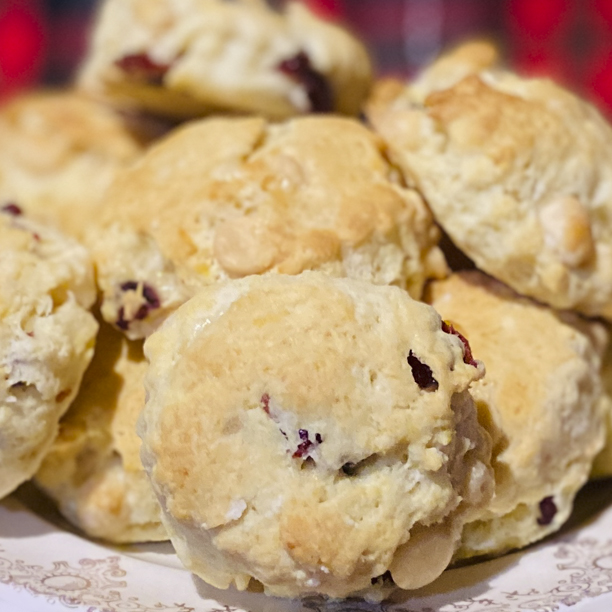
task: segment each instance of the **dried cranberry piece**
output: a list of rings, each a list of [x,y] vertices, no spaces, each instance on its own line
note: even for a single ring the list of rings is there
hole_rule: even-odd
[[[142,294],[151,309],[155,309],[160,307],[161,303],[159,296],[153,288],[145,283],[143,286]]]
[[[298,445],[297,449],[293,454],[293,458],[301,458],[308,454],[314,446],[315,446],[323,442],[322,436],[318,433],[315,434],[315,442],[312,442],[309,437],[309,431],[304,429],[299,429],[298,434],[302,442]]]
[[[115,324],[118,328],[124,331],[128,330],[129,326],[129,321],[125,319],[125,313],[123,305],[119,310],[118,313],[118,318]]]
[[[303,86],[308,99],[310,103],[310,111],[316,113],[325,113],[333,111],[333,97],[330,85],[326,78],[312,67],[309,57],[303,50],[296,55],[279,63],[278,70]]]
[[[438,389],[439,385],[433,375],[431,368],[417,358],[411,350],[410,351],[407,360],[411,368],[413,377],[418,386],[422,389],[428,391],[435,391]]]
[[[278,424],[276,417],[272,414],[269,403],[270,401],[270,397],[268,393],[264,393],[261,397],[260,400],[263,409],[266,413],[274,422]],[[280,433],[287,439],[287,435],[283,430],[279,428]]]
[[[4,213],[14,216],[20,216],[23,214],[23,210],[16,204],[12,202],[10,202],[2,206],[0,210]]]
[[[293,458],[303,458],[308,459],[307,455],[314,447],[323,442],[323,439],[320,433],[315,433],[314,442],[310,439],[308,430],[303,429],[299,429],[298,434],[301,441],[298,446],[296,451],[292,455]],[[278,420],[272,413],[270,407],[270,397],[268,393],[264,393],[260,398],[260,402],[264,411],[274,422],[278,424]],[[280,432],[287,440],[288,438],[285,432],[279,427]]]
[[[145,301],[138,309],[132,320],[141,320],[145,319],[149,312],[160,307],[161,301],[156,291],[150,286],[142,282],[142,296]],[[118,310],[118,318],[115,324],[119,329],[127,330],[131,321],[125,318],[125,310],[123,306]],[[119,286],[122,291],[136,291],[140,284],[138,281],[126,281]]]
[[[467,339],[459,332],[452,326],[452,324],[446,321],[442,321],[442,331],[449,334],[457,336],[462,342],[464,347],[463,355],[463,359],[464,363],[477,367],[477,363],[473,357],[469,343]]]
[[[126,291],[130,291],[130,290],[134,291],[137,290],[139,284],[138,281],[126,281],[120,285],[121,290],[125,292]]]
[[[555,504],[552,495],[544,498],[540,501],[539,506],[541,516],[537,520],[538,525],[543,526],[549,525],[553,520],[557,512],[557,508]]]
[[[155,62],[147,53],[136,53],[134,54],[128,54],[115,61],[115,65],[132,78],[145,82],[151,85],[159,86],[163,83],[163,79],[165,75],[170,68],[171,64]]]

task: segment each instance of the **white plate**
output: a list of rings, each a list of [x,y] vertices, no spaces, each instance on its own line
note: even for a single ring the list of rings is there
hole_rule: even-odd
[[[47,502],[28,485],[0,504],[0,612],[57,612],[64,609],[82,612],[236,612],[242,610],[253,612],[379,612],[562,612],[612,612],[612,481],[590,484],[580,495],[570,524],[557,536],[520,553],[448,571],[432,585],[410,595],[404,593],[390,601],[377,606],[357,600],[327,603],[319,598],[308,598],[299,602],[267,597],[262,594],[220,591],[206,585],[182,568],[168,544],[116,548],[101,545],[79,536],[66,525]]]

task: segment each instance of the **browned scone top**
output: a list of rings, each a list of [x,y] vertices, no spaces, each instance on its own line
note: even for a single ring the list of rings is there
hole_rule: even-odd
[[[0,109],[0,205],[12,202],[24,208],[28,214],[76,236],[81,236],[86,225],[95,219],[99,203],[118,169],[134,161],[142,152],[147,142],[153,139],[159,132],[157,124],[151,121],[149,133],[145,123],[117,112],[105,104],[72,91],[41,91],[25,94],[11,100]]]
[[[360,41],[337,25],[319,18],[300,2],[289,2],[277,10],[262,0],[105,0],[93,32],[91,48],[79,80],[84,89],[102,94],[124,105],[145,109],[161,115],[184,119],[222,112],[250,113],[280,119],[311,112],[336,112],[357,116],[370,86],[373,69],[368,54]]]
[[[202,120],[186,125],[149,150],[145,156],[116,179],[103,208],[100,221],[108,229],[93,241],[100,282],[106,299],[102,314],[112,323],[120,322],[119,311],[123,306],[126,331],[142,335],[153,320],[186,299],[192,290],[184,287],[266,272],[296,274],[306,269],[318,269],[332,275],[357,277],[379,284],[392,284],[407,288],[412,295],[419,298],[426,278],[443,276],[447,268],[437,245],[439,232],[417,191],[404,186],[396,170],[386,161],[380,139],[356,121],[344,118],[311,116],[273,125],[260,118]],[[138,316],[144,284],[157,292],[157,305]]]
[[[483,375],[482,363],[467,359],[465,345],[458,336],[445,332],[437,312],[398,288],[307,272],[294,276],[266,274],[210,285],[172,314],[144,345],[150,365],[145,382],[148,398],[138,428],[143,441],[142,459],[163,507],[163,519],[179,556],[186,566],[213,586],[246,588],[252,578],[262,582],[267,593],[287,597],[320,593],[335,597],[379,594],[388,570],[399,587],[412,590],[431,582],[445,569],[456,547],[463,523],[478,514],[491,497],[490,440],[478,423],[468,386]]]
[[[522,293],[558,308],[574,309],[592,316],[612,317],[612,153],[609,146],[612,128],[592,106],[546,79],[526,79],[500,71],[484,71],[470,75],[443,90],[431,90],[420,105],[400,97],[369,117],[389,147],[389,155],[422,193],[438,221],[456,245],[482,269]]]
[[[479,272],[461,272],[429,286],[427,299],[446,320],[468,339],[474,356],[485,363],[486,376],[472,385],[470,391],[478,407],[481,421],[492,437],[496,490],[492,502],[477,520],[464,527],[462,546],[457,554],[458,558],[486,554],[500,554],[510,549],[522,547],[559,529],[569,516],[575,495],[588,478],[594,458],[603,445],[605,405],[602,396],[600,373],[602,354],[607,338],[603,326],[569,313],[560,314],[549,308],[519,296],[509,288]]]

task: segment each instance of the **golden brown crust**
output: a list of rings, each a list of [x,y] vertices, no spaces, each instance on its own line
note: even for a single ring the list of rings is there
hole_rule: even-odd
[[[76,395],[84,372],[92,357],[97,325],[89,310],[95,298],[95,287],[91,260],[85,249],[75,241],[24,217],[15,205],[0,209],[0,432],[0,499],[34,475],[57,433],[59,420]]]
[[[422,192],[440,224],[455,243],[477,266],[520,292],[556,307],[576,309],[588,315],[612,317],[612,228],[610,212],[612,205],[612,155],[608,146],[612,129],[594,108],[547,80],[526,80],[508,73],[483,72],[468,76],[444,91],[431,91],[420,108],[402,99],[377,112],[372,121],[389,146],[390,156]]]
[[[140,342],[130,342],[107,325],[102,324],[98,337],[94,358],[84,377],[79,393],[61,422],[59,433],[36,476],[36,481],[57,503],[61,511],[71,522],[91,536],[114,542],[158,541],[167,538],[159,517],[159,508],[142,467],[139,454],[141,442],[136,433],[136,422],[144,403],[144,391],[143,382],[146,366]]]
[[[0,202],[16,202],[36,218],[48,222],[73,235],[80,236],[86,224],[94,220],[99,202],[118,169],[136,159],[143,150],[147,139],[142,131],[132,131],[138,122],[122,116],[103,103],[72,91],[44,91],[25,94],[12,100],[0,109]],[[148,140],[157,133],[152,131]]]
[[[228,2],[220,0],[106,0],[94,31],[92,48],[81,75],[80,84],[89,91],[100,91],[124,105],[147,109],[157,114],[184,119],[215,113],[232,113],[259,114],[270,118],[281,119],[310,112],[334,112],[357,115],[370,87],[372,68],[366,49],[356,38],[336,25],[317,18],[303,3],[289,2],[280,10],[275,10],[264,1],[247,0]]]
[[[427,300],[468,339],[475,357],[484,361],[487,371],[486,377],[472,385],[471,392],[479,408],[481,420],[493,438],[493,465],[496,477],[496,492],[491,504],[479,519],[466,527],[459,556],[466,557],[482,554],[499,554],[513,548],[524,546],[558,529],[569,516],[574,497],[587,478],[594,457],[602,445],[603,419],[600,376],[601,352],[605,334],[599,324],[582,321],[577,316],[563,315],[519,296],[502,284],[477,271],[461,273],[430,284]],[[547,497],[553,500],[555,511],[550,520],[542,522],[541,504]]]
[[[140,423],[143,440],[143,462],[163,503],[164,518],[180,558],[195,572],[216,587],[227,588],[232,582],[243,589],[251,576],[262,582],[270,594],[295,597],[303,593],[324,593],[338,598],[371,587],[371,580],[391,568],[398,585],[413,589],[433,579],[444,569],[443,557],[417,559],[410,555],[412,530],[436,533],[435,540],[451,555],[462,523],[483,506],[490,494],[487,439],[476,425],[474,406],[466,390],[469,382],[481,376],[483,366],[465,364],[462,341],[443,332],[437,313],[398,289],[308,272],[294,277],[279,275],[254,276],[208,287],[174,313],[144,347],[151,364],[146,383],[149,398]],[[421,359],[436,382],[427,392],[428,381],[417,383],[413,369]]]
[[[139,255],[130,254],[123,265],[116,259],[137,239],[112,234],[117,226],[149,236],[151,249],[159,249],[160,267],[167,271],[174,265],[178,276],[183,269],[207,282],[272,271],[294,275],[306,269],[321,269],[332,275],[362,278],[380,284],[397,284],[419,298],[426,278],[444,276],[447,267],[436,245],[440,235],[425,204],[414,190],[404,187],[385,158],[381,141],[355,120],[329,116],[301,118],[273,126],[259,118],[202,120],[185,126],[154,147],[141,160],[121,174],[108,195],[101,217],[110,230],[97,237],[95,250],[100,282],[107,298],[103,311],[105,318],[115,324],[126,294],[116,289],[140,271],[127,271]],[[154,287],[168,284],[145,270],[135,278]],[[146,318],[130,327],[130,333],[146,323]],[[152,317],[166,306],[164,297],[159,308],[147,315]],[[147,255],[148,263],[158,256]]]

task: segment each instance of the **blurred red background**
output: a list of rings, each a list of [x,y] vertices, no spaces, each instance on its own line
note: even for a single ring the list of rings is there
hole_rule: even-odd
[[[612,115],[612,0],[304,0],[322,15],[343,21],[365,40],[374,55],[380,74],[411,75],[444,47],[471,36],[485,35],[496,39],[504,50],[511,66],[524,74],[542,74],[550,76],[588,97]],[[0,96],[38,83],[61,84],[69,81],[84,52],[96,0],[0,0]]]

